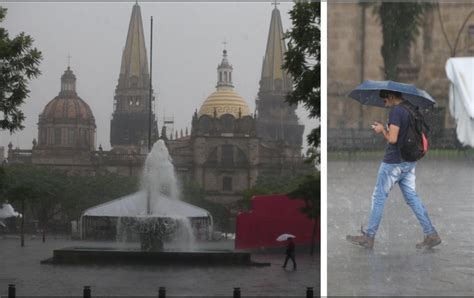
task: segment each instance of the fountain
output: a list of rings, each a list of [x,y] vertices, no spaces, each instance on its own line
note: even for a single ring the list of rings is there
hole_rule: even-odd
[[[61,264],[108,263],[172,264],[238,265],[269,265],[252,262],[249,253],[226,250],[196,250],[193,225],[193,221],[197,221],[201,224],[206,223],[208,235],[212,234],[212,217],[208,211],[179,200],[180,195],[173,165],[164,141],[159,139],[154,145],[152,150],[146,159],[141,182],[141,190],[137,192],[88,209],[83,214],[80,221],[82,238],[87,239],[96,238],[103,239],[104,235],[117,241],[140,241],[140,248],[106,247],[76,247],[54,250],[53,257],[42,262],[44,263]]]

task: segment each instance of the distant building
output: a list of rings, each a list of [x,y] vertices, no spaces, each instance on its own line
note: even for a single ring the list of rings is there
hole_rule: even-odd
[[[228,204],[234,203],[242,197],[242,192],[255,184],[259,175],[270,176],[295,176],[309,167],[304,167],[300,146],[279,138],[274,139],[260,137],[257,130],[258,120],[252,115],[246,101],[233,89],[232,74],[233,69],[228,60],[227,51],[223,50],[223,59],[217,68],[218,80],[215,91],[204,101],[198,112],[196,111],[192,119],[191,135],[167,141],[170,154],[173,158],[177,173],[183,181],[192,180],[196,182],[205,190],[207,199]]]
[[[265,55],[263,62],[258,97],[256,101],[257,111],[257,129],[259,137],[265,140],[276,141],[282,141],[286,144],[292,146],[296,152],[301,151],[304,130],[304,126],[299,123],[296,113],[296,105],[289,106],[285,99],[286,95],[292,90],[292,82],[290,77],[281,67],[284,63],[284,58],[286,51],[286,47],[281,18],[279,10],[275,7],[273,10],[270,24]]]
[[[114,104],[114,109],[111,122],[110,141],[113,150],[122,153],[126,153],[139,152],[141,148],[147,148],[148,141],[150,101],[150,77],[140,9],[140,5],[136,4],[133,7],[125,47],[123,51],[120,72],[117,86],[115,91]],[[151,126],[152,140],[157,140],[158,136],[158,131],[153,106],[152,109]],[[153,98],[151,98],[153,104]]]
[[[227,50],[223,51],[222,60],[217,69],[218,78],[215,92],[207,97],[194,115],[190,115],[191,131],[168,137],[165,125],[160,136],[165,140],[178,175],[182,181],[195,181],[205,190],[207,199],[232,206],[238,200],[242,198],[242,192],[255,184],[259,176],[294,176],[309,169],[309,165],[303,163],[301,151],[304,126],[299,124],[294,107],[289,107],[284,101],[286,93],[291,89],[291,80],[281,67],[286,49],[283,40],[283,31],[279,10],[275,8],[272,15],[257,103],[257,115],[252,114],[246,101],[233,88],[233,68],[228,59]],[[69,67],[61,78],[61,92],[45,107],[38,124],[38,144],[35,139],[31,150],[14,149],[10,143],[7,157],[11,163],[27,163],[58,168],[69,172],[90,175],[103,171],[113,172],[125,175],[140,175],[142,170],[147,150],[149,103],[149,73],[139,4],[135,4],[133,8],[117,86],[115,92],[110,138],[112,149],[104,152],[100,146],[96,150],[95,135],[96,124],[92,112],[86,102],[79,98],[75,90],[76,78]],[[152,113],[152,141],[158,139],[158,129],[155,115]]]

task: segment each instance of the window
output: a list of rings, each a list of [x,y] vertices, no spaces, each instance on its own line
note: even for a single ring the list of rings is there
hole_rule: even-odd
[[[222,153],[221,162],[223,166],[227,166],[232,167],[234,164],[234,157],[233,146],[231,145],[222,145]]]
[[[232,177],[223,177],[223,191],[232,191]]]
[[[70,145],[74,145],[75,141],[75,130],[73,128],[69,128],[68,133],[68,144]]]
[[[59,128],[55,128],[54,131],[54,144],[59,145],[61,144],[61,129]]]

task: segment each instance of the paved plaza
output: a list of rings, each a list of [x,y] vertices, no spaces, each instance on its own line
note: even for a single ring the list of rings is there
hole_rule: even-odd
[[[307,254],[297,253],[298,271],[284,270],[280,267],[284,260],[283,247],[281,253],[267,254],[252,254],[252,259],[259,262],[271,262],[271,267],[221,267],[155,266],[91,266],[41,265],[40,261],[52,256],[53,249],[71,246],[88,246],[95,245],[104,246],[112,244],[49,239],[43,244],[40,239],[31,240],[27,237],[25,248],[20,248],[19,239],[0,239],[0,296],[7,294],[8,284],[16,284],[17,296],[32,295],[51,296],[55,295],[70,296],[82,296],[82,290],[85,285],[91,286],[93,297],[102,296],[142,296],[157,297],[158,287],[166,287],[167,297],[180,296],[232,296],[234,287],[240,287],[242,297],[255,296],[294,296],[305,297],[306,287],[314,287],[315,296],[319,296],[320,272],[319,252],[312,257]],[[233,242],[217,242],[212,245],[217,248],[233,247]]]
[[[368,250],[352,245],[345,240],[346,234],[358,234],[362,223],[366,228],[371,202],[371,197],[380,161],[328,161],[328,295],[395,296],[406,295],[411,296],[418,295],[439,296],[458,295],[474,296],[474,185],[474,162],[470,160],[439,160],[427,159],[419,162],[417,166],[417,191],[427,208],[429,214],[444,243],[431,250],[417,250],[414,245],[423,239],[421,228],[411,210],[406,204],[397,185],[390,194],[386,204],[384,214],[373,251]]]

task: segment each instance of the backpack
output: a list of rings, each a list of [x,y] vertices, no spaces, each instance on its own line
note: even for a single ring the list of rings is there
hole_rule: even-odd
[[[406,100],[399,104],[409,113],[409,122],[405,139],[398,143],[400,153],[402,160],[412,162],[416,161],[420,159],[427,153],[428,149],[428,138],[429,128],[424,119],[423,115],[420,111],[418,107],[414,106]]]

